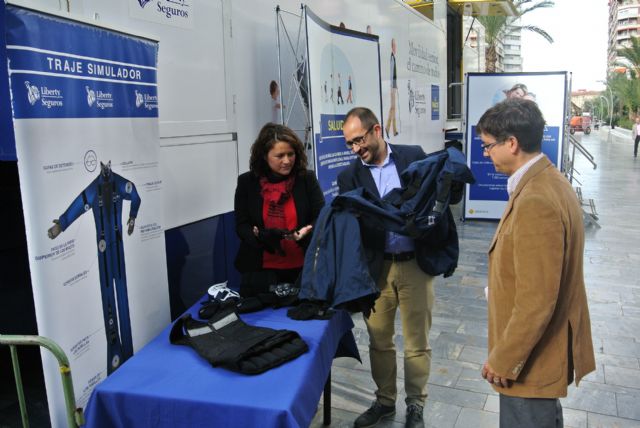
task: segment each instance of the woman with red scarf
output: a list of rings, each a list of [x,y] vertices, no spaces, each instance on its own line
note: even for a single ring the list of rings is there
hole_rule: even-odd
[[[324,197],[313,171],[307,170],[307,159],[302,142],[292,130],[285,126],[269,122],[261,130],[251,149],[250,170],[238,177],[234,203],[237,233],[241,242],[234,266],[243,274],[241,293],[245,297],[269,290],[264,287],[280,283],[294,283],[302,269],[305,249],[311,237],[313,224],[324,204]]]

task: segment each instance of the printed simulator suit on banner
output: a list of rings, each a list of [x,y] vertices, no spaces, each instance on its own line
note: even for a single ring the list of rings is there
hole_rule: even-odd
[[[101,164],[101,174],[77,197],[49,230],[49,236],[52,240],[60,233],[65,230],[82,214],[91,209],[93,212],[96,228],[101,293],[107,346],[107,369],[109,375],[124,361],[133,355],[133,349],[129,310],[124,252],[122,233],[122,216],[123,200],[131,201],[128,223],[128,235],[132,233],[141,200],[134,184],[121,176],[112,172],[109,164]]]

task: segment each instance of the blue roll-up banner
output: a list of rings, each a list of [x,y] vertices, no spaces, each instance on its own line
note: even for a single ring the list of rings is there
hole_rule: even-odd
[[[484,112],[497,103],[509,97],[521,97],[533,100],[537,103],[546,121],[542,145],[542,151],[556,167],[561,168],[564,139],[564,123],[568,82],[567,72],[542,72],[538,73],[502,73],[498,74],[480,73],[468,73],[467,78],[467,113],[467,127],[465,135],[467,162],[476,179],[476,183],[466,187],[464,218],[469,219],[500,219],[508,201],[507,184],[507,176],[496,171],[490,158],[484,156],[480,137],[476,133],[476,125]]]
[[[61,346],[70,360],[77,407],[85,406],[95,385],[115,370],[170,322],[167,282],[162,194],[163,183],[160,177],[157,80],[157,42],[75,21],[13,6],[6,6],[4,24],[15,142],[24,212],[30,266],[39,334],[51,338]],[[57,363],[49,352],[43,351],[43,362],[52,426],[64,426],[66,422],[64,399]]]

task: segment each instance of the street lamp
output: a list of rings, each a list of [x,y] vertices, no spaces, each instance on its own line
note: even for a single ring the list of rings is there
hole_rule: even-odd
[[[611,130],[612,123],[613,103],[613,98],[611,89],[607,82],[603,80],[598,80],[597,82],[603,83],[607,89],[609,93],[609,99],[610,103],[608,103],[609,109],[609,129]]]
[[[610,111],[610,107],[609,100],[605,97],[601,95],[599,95],[599,98],[601,98],[606,102],[607,106],[607,110]],[[611,126],[611,115],[610,117],[610,128]],[[609,131],[610,133],[610,129],[609,127]]]

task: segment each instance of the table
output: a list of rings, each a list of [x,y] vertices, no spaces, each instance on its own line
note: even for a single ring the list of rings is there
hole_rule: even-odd
[[[240,316],[246,323],[259,326],[297,331],[309,347],[309,351],[300,357],[259,375],[244,375],[213,367],[190,348],[169,343],[170,326],[138,352],[95,388],[85,411],[87,427],[272,427],[287,427],[308,426],[315,415],[320,397],[326,382],[328,391],[325,396],[325,424],[330,407],[330,371],[334,356],[350,356],[360,359],[351,329],[353,325],[350,315],[343,311],[337,311],[330,320],[295,321],[286,316],[286,308],[276,310],[268,309]],[[189,311],[195,318],[200,305],[196,304]]]

